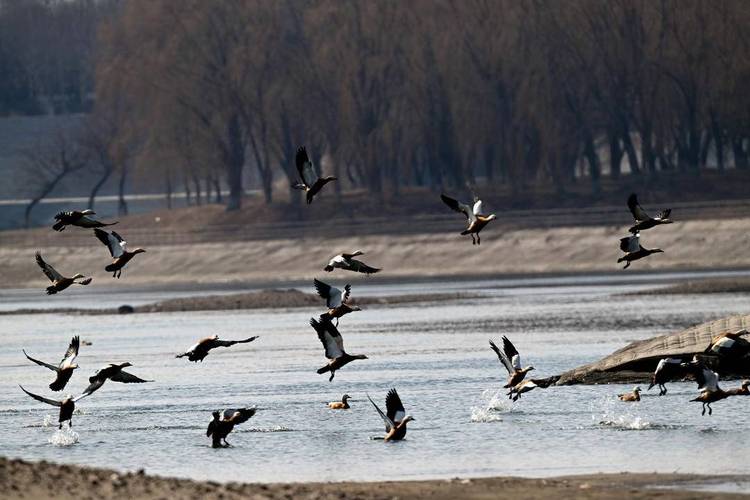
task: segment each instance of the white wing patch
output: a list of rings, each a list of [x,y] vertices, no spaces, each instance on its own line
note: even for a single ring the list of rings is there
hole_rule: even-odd
[[[521,370],[521,366],[520,355],[517,354],[512,357],[511,364],[513,368],[517,370]]]
[[[474,203],[473,210],[473,214],[476,216],[481,215],[483,212],[483,205],[482,200],[478,200]]]

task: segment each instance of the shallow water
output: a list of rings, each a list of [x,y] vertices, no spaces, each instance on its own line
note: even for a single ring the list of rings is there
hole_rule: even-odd
[[[357,361],[339,371],[331,384],[314,370],[324,364],[322,348],[307,320],[321,311],[310,309],[146,314],[122,316],[25,315],[0,317],[4,341],[0,349],[0,441],[5,456],[83,464],[201,479],[252,481],[368,480],[499,475],[541,476],[597,472],[642,471],[750,474],[750,441],[743,436],[750,423],[750,398],[735,397],[715,404],[713,416],[701,416],[694,384],[673,383],[664,398],[648,392],[640,403],[626,404],[615,399],[630,386],[571,386],[532,391],[513,404],[500,392],[505,375],[486,339],[508,335],[538,377],[548,376],[599,358],[629,342],[730,314],[747,312],[748,295],[620,297],[614,294],[654,286],[648,280],[632,283],[584,278],[557,278],[551,282],[472,282],[360,286],[354,292],[363,296],[465,289],[487,293],[486,299],[376,307],[344,317],[340,327],[349,352],[368,354],[369,360]],[[57,431],[57,412],[25,396],[16,385],[49,397],[52,372],[26,361],[21,352],[55,363],[75,334],[94,344],[80,348],[80,367],[65,390],[79,394],[93,370],[110,361],[131,361],[130,372],[157,382],[141,385],[110,383],[78,403],[72,434]],[[369,438],[383,434],[382,423],[364,394],[368,393],[380,404],[390,387],[397,387],[408,412],[415,417],[404,442],[387,444]],[[259,413],[228,437],[233,448],[213,450],[204,433],[213,409],[256,405]],[[251,344],[213,351],[201,365],[173,357],[197,339],[213,332],[228,338],[258,334],[262,337]],[[339,399],[344,392],[355,398],[349,411],[329,411],[323,403]],[[125,302],[133,295],[113,293],[107,297],[113,304]],[[84,294],[74,305],[85,308],[96,296]],[[34,306],[44,307],[50,299],[43,297]],[[17,304],[32,300],[17,296]]]

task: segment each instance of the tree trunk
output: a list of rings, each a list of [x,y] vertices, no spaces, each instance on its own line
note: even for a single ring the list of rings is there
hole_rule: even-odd
[[[600,192],[600,182],[601,170],[598,156],[597,156],[593,140],[590,134],[587,135],[584,145],[584,154],[587,160],[589,167],[590,176],[592,191],[595,195]]]
[[[90,193],[88,201],[88,208],[94,210],[94,205],[95,199],[99,191],[106,181],[108,180],[112,173],[112,168],[108,167],[100,178],[93,187]]]
[[[128,207],[127,203],[125,199],[125,189],[128,169],[124,165],[121,170],[119,182],[118,187],[118,215],[122,216],[128,214]]]
[[[192,174],[192,179],[195,190],[195,198],[197,207],[202,205],[202,192],[199,178],[196,174]]]
[[[641,173],[641,171],[637,154],[630,135],[627,131],[622,135],[623,144],[627,156],[630,169],[632,174],[636,174],[637,175]]]
[[[748,154],[745,150],[743,146],[743,137],[734,137],[731,142],[732,142],[732,149],[734,160],[734,164],[736,169],[746,170],[750,166],[750,162],[748,158]]]
[[[166,173],[166,199],[168,211],[172,209],[172,187],[171,174],[168,170]]]
[[[245,160],[245,154],[239,117],[235,113],[229,120],[227,124],[227,130],[228,142],[224,160],[227,171],[227,182],[229,186],[229,197],[227,202],[226,211],[233,211],[241,209],[243,192],[242,177]]]
[[[613,179],[619,179],[621,172],[621,165],[623,154],[623,150],[620,143],[620,139],[617,133],[610,130],[608,134],[610,169],[610,177]]]

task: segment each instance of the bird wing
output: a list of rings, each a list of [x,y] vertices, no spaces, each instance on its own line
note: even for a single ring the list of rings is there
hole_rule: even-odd
[[[130,373],[120,370],[120,371],[111,376],[110,380],[117,382],[126,383],[142,383],[151,382],[148,380],[142,379]]]
[[[636,221],[643,221],[648,220],[651,218],[639,204],[637,199],[637,195],[634,193],[629,196],[627,201],[628,207],[631,213]]]
[[[297,169],[302,180],[308,188],[312,187],[318,179],[318,177],[315,171],[312,163],[308,155],[305,147],[300,147],[297,151],[295,159]]]
[[[343,298],[342,300],[343,295],[341,290],[316,279],[314,279],[314,285],[319,296],[325,299],[327,307],[332,308],[337,307],[342,304]]]
[[[74,336],[71,341],[67,349],[63,358],[60,363],[60,366],[69,365],[73,363],[78,354],[80,345],[80,341],[79,336]]]
[[[521,363],[520,356],[517,350],[511,342],[506,336],[502,336],[503,344],[503,350],[505,355],[507,359],[511,361],[511,366],[516,370],[521,370]]]
[[[473,221],[475,219],[475,215],[470,206],[466,204],[462,203],[455,199],[449,197],[441,193],[441,198],[445,204],[455,211],[464,214],[469,221]],[[480,206],[481,209],[481,203]]]
[[[54,406],[58,406],[59,408],[63,404],[59,401],[46,398],[35,394],[28,391],[21,386],[19,385],[20,388],[27,394],[33,398],[41,402]]]
[[[126,243],[119,234],[113,231],[109,232],[96,228],[94,232],[97,238],[108,247],[110,253],[113,258],[117,258],[122,255],[126,247]]]
[[[212,418],[212,419],[209,424],[207,429],[206,436],[209,437],[215,432],[218,424],[217,420]]]
[[[390,432],[395,426],[394,422],[384,413],[382,411],[372,399],[367,393],[367,395],[369,400],[375,408],[383,420],[385,424],[385,428],[386,432]]]
[[[98,378],[90,377],[90,384],[83,392],[84,395],[90,395],[103,386],[107,379],[105,378]]]
[[[473,209],[473,214],[476,216],[481,215],[483,212],[483,205],[482,200],[478,199],[474,202]]]
[[[42,270],[45,275],[53,282],[59,280],[64,277],[56,271],[53,267],[45,262],[39,252],[36,252],[36,261],[38,265]]]
[[[232,423],[236,425],[244,422],[250,419],[256,412],[256,408],[243,408],[239,409],[224,410],[224,420],[231,420]]]
[[[23,352],[27,358],[28,359],[33,362],[39,365],[47,368],[54,371],[58,371],[58,367],[44,362],[31,357],[23,350]]]
[[[352,258],[349,262],[351,265],[350,269],[354,271],[366,274],[372,274],[377,273],[381,269],[372,267],[360,261]]]
[[[491,347],[498,357],[500,361],[505,367],[509,374],[511,374],[515,371],[511,362],[501,350],[497,346],[492,340],[489,340],[490,347]]]
[[[329,359],[335,359],[340,357],[344,354],[343,345],[343,340],[338,331],[329,320],[321,322],[312,317],[309,324],[316,330],[318,337],[323,345],[325,350],[325,356]]]
[[[636,252],[640,249],[639,236],[639,232],[632,235],[621,239],[620,240],[620,249],[624,252],[629,253]]]
[[[254,336],[249,338],[241,340],[226,340],[216,339],[211,342],[211,348],[218,347],[229,347],[241,343],[248,343],[253,341],[258,338],[258,336]]]
[[[671,213],[671,209],[665,209],[656,216],[655,219],[659,220],[663,220],[668,218]]]
[[[386,400],[386,410],[388,418],[393,422],[397,424],[402,421],[406,414],[403,405],[395,388],[393,388],[387,393]]]
[[[348,302],[349,299],[351,294],[351,285],[347,283],[344,287],[344,292],[341,299],[341,302],[344,303]]]

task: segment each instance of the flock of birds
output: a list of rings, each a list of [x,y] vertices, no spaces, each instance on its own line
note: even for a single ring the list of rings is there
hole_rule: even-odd
[[[333,380],[337,371],[354,361],[368,359],[365,354],[350,354],[345,351],[342,336],[338,329],[340,318],[361,309],[351,301],[351,284],[340,289],[315,279],[313,285],[319,296],[324,299],[327,310],[317,318],[311,318],[309,322],[323,345],[327,363],[317,370],[318,374],[330,373],[329,381]],[[658,384],[660,396],[666,394],[665,382],[693,375],[699,386],[700,396],[693,401],[703,402],[703,414],[712,412],[711,403],[735,395],[750,395],[750,381],[743,381],[741,388],[724,391],[718,385],[719,375],[696,357],[690,361],[680,358],[666,358],[659,361],[649,389]],[[138,254],[146,251],[141,248],[128,250],[126,241],[115,231],[101,229],[118,223],[104,223],[89,217],[96,214],[91,210],[60,212],[52,229],[62,231],[69,225],[93,230],[96,238],[108,248],[112,261],[104,269],[119,279],[123,269]],[[123,383],[152,383],[123,370],[132,365],[128,362],[109,364],[96,371],[89,379],[89,385],[78,397],[68,395],[60,400],[43,397],[21,388],[26,394],[41,402],[59,407],[59,429],[66,421],[71,428],[76,401],[95,393],[107,380]],[[536,388],[547,388],[556,381],[555,377],[543,379],[525,378],[534,366],[523,367],[519,353],[508,337],[502,336],[502,349],[491,340],[489,344],[508,373],[508,379],[503,388],[508,389],[507,396],[514,401]],[[652,218],[639,204],[636,195],[632,194],[627,201],[635,223],[629,230],[631,235],[621,239],[620,246],[625,253],[617,262],[626,262],[625,269],[634,261],[663,250],[642,248],[639,241],[641,231],[672,222],[669,208]],[[408,422],[415,419],[407,413],[394,387],[385,396],[386,413],[367,395],[369,400],[385,424],[384,441],[397,441],[405,438]],[[249,420],[256,412],[255,407],[214,411],[207,432],[213,447],[229,446],[226,439],[235,426]],[[497,215],[484,213],[481,199],[476,198],[471,206],[441,193],[442,200],[449,208],[466,216],[467,226],[460,234],[472,236],[472,244],[481,245],[480,233]],[[71,341],[61,361],[55,365],[38,360],[23,352],[29,360],[56,373],[56,377],[49,385],[50,390],[58,392],[64,389],[78,366],[75,362],[81,343],[77,335]],[[301,146],[296,153],[296,165],[302,181],[293,186],[305,191],[308,205],[327,183],[335,181],[335,177],[319,177],[305,149]],[[714,339],[704,353],[721,359],[742,357],[750,352],[750,342],[742,338],[748,331],[723,334]],[[62,276],[36,252],[36,262],[52,283],[46,290],[48,294],[57,294],[74,284],[89,285],[93,279],[78,273],[71,277]],[[215,335],[200,340],[177,358],[187,357],[190,362],[202,362],[212,349],[253,342],[258,336],[240,340],[224,340]],[[335,255],[322,270],[329,272],[337,269],[371,275],[381,270],[354,258],[363,255],[362,251]],[[333,411],[350,409],[348,393],[341,399],[327,404]],[[641,389],[637,386],[632,393],[618,395],[621,401],[639,401]]]

